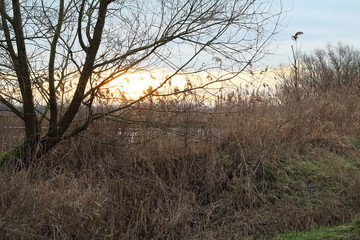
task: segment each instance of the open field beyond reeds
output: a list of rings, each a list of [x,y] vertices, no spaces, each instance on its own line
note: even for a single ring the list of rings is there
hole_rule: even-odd
[[[360,218],[360,97],[354,89],[345,87],[324,91],[311,91],[288,88],[282,89],[276,99],[257,98],[244,100],[239,97],[232,97],[219,102],[216,108],[196,108],[190,105],[180,111],[163,111],[163,105],[140,106],[124,111],[122,120],[118,122],[104,119],[94,122],[87,131],[76,137],[66,140],[38,161],[35,167],[19,171],[10,163],[0,170],[0,239],[245,239],[270,239],[281,233],[293,230],[305,231],[328,225],[340,225]],[[1,151],[5,151],[17,145],[22,138],[21,123],[14,116],[2,114],[0,118]],[[125,121],[128,116],[142,123]],[[355,233],[347,239],[360,239]]]

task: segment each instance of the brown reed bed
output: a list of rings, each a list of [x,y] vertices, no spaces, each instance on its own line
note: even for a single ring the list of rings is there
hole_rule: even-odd
[[[305,89],[284,87],[275,98],[230,98],[219,99],[217,108],[200,108],[189,105],[180,111],[161,110],[164,105],[141,105],[122,114],[137,121],[115,121],[109,118],[94,122],[87,131],[79,136],[66,140],[38,161],[35,167],[17,172],[10,163],[0,170],[0,238],[7,239],[234,239],[271,237],[290,229],[307,230],[321,225],[338,224],[359,217],[360,203],[360,156],[359,152],[360,124],[359,96],[350,89],[335,88],[330,91],[315,90],[311,93]]]

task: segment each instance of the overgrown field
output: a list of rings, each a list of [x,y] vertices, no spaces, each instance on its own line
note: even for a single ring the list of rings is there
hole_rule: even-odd
[[[293,230],[306,231],[326,225],[339,225],[360,218],[360,97],[354,87],[335,87],[322,90],[291,87],[284,85],[277,96],[269,99],[259,95],[248,98],[233,95],[219,100],[216,107],[209,108],[188,104],[176,107],[158,102],[140,105],[127,109],[118,117],[96,121],[82,135],[63,142],[29,169],[20,171],[10,162],[0,170],[0,239],[245,239],[270,239],[281,233]],[[21,138],[21,131],[7,128],[18,124],[14,117],[1,115],[2,152],[9,149]]]

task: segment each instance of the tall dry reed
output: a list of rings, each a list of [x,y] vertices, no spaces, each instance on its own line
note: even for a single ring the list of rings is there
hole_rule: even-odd
[[[182,108],[163,104],[141,105],[127,110],[118,118],[95,121],[85,133],[63,142],[45,156],[37,161],[36,166],[27,170],[17,171],[10,163],[0,171],[0,238],[11,239],[217,239],[272,236],[287,229],[307,229],[324,224],[333,224],[348,220],[359,210],[358,200],[360,196],[357,190],[360,185],[360,173],[353,167],[335,166],[339,162],[326,162],[325,155],[330,158],[356,152],[354,141],[360,137],[360,113],[358,105],[359,96],[343,89],[310,94],[306,89],[292,88],[284,85],[279,94],[271,98],[262,97],[248,98],[237,97],[218,99],[217,106],[209,108],[189,104]],[[324,166],[330,169],[318,169],[320,163]]]

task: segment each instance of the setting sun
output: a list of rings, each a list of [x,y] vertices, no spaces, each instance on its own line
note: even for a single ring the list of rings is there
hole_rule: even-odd
[[[231,81],[222,81],[223,76],[229,77],[235,73],[224,74],[224,71],[219,77],[219,74],[215,72],[184,73],[172,76],[164,85],[164,81],[172,74],[169,71],[162,69],[150,71],[140,71],[127,73],[117,78],[105,85],[105,89],[109,90],[113,96],[123,100],[135,100],[158,88],[160,86],[157,93],[167,94],[185,90],[191,85],[192,92],[195,93],[194,89],[197,89],[196,93],[207,97],[215,96],[220,89],[226,92],[229,92],[239,90],[256,91],[261,90],[263,85],[274,90],[276,82],[276,76],[280,70],[278,69],[271,69],[264,71],[261,70],[248,72],[244,72],[234,75]]]
[[[111,81],[108,86],[112,91],[114,93],[120,93],[124,95],[128,100],[132,100],[137,99],[142,96],[146,94],[149,90],[154,89],[160,86],[163,82],[170,74],[164,70],[157,70],[155,71],[140,71],[126,74]],[[175,76],[168,80],[165,85],[161,87],[162,91],[170,90],[172,86],[173,87],[179,87],[184,85],[185,81],[182,76]]]
[[[142,96],[146,90],[150,87],[154,87],[161,83],[161,79],[157,77],[148,72],[138,72],[136,73],[129,73],[122,76],[116,79],[109,84],[111,88],[123,92],[128,99],[136,99]]]

